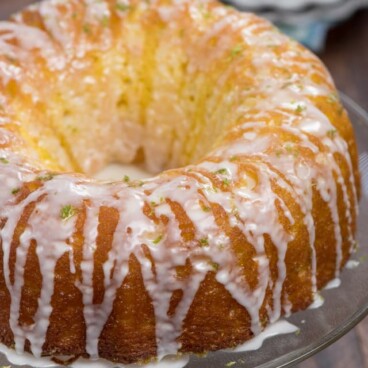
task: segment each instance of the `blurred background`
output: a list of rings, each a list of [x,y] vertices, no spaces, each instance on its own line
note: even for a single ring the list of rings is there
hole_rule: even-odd
[[[255,12],[269,19],[284,31],[304,44],[320,56],[327,66],[333,77],[339,90],[349,96],[368,112],[368,0],[223,0],[228,4],[234,5],[242,10]],[[368,368],[368,317],[363,322],[337,342],[325,350],[299,365],[298,368]],[[0,0],[0,18],[5,19],[12,13],[35,1],[33,0]]]

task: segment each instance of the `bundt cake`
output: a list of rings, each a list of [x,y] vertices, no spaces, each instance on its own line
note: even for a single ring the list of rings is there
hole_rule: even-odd
[[[124,363],[145,361],[177,353],[201,353],[235,346],[251,338],[283,315],[308,307],[321,287],[337,276],[353,250],[359,194],[357,152],[353,131],[328,72],[314,55],[276,30],[271,24],[251,14],[240,13],[213,0],[49,0],[30,6],[0,27],[0,342],[20,353],[27,351],[36,356],[78,356]],[[155,177],[143,180],[131,180],[127,176],[116,182],[102,182],[88,177],[111,162],[144,165]]]

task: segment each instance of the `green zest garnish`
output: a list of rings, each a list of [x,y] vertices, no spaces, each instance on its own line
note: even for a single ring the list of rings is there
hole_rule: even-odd
[[[207,19],[211,17],[211,13],[204,7],[204,4],[200,4],[199,6],[199,10],[201,11],[203,18]]]
[[[60,211],[60,216],[62,220],[66,221],[73,217],[76,213],[76,209],[71,205],[65,205]]]
[[[327,131],[327,135],[330,139],[334,139],[336,137],[337,131],[334,129],[330,129],[332,130]]]
[[[20,190],[20,188],[16,188],[14,189],[10,192],[14,195],[18,194]]]
[[[338,100],[338,95],[334,93],[332,93],[328,95],[328,102],[332,104],[333,103],[334,103],[338,102],[339,98]]]
[[[163,238],[163,235],[161,235],[157,237],[153,242],[154,245],[155,243],[155,245],[159,243],[160,243]]]
[[[126,11],[130,9],[130,6],[129,5],[118,2],[117,1],[116,8],[121,11]]]
[[[229,186],[230,184],[230,180],[229,179],[225,179],[222,181],[225,186]]]
[[[300,152],[299,152],[297,147],[293,146],[295,145],[291,143],[285,143],[282,148],[276,149],[274,152],[277,158],[280,158],[283,154],[293,155],[295,158],[299,156]]]
[[[354,241],[352,246],[354,251],[357,251],[359,248],[359,243],[356,241]]]
[[[129,183],[130,181],[130,177],[126,175],[125,175],[123,179],[125,183]]]
[[[217,169],[216,174],[222,174],[223,175],[228,174],[228,173],[227,169],[223,168],[218,170]]]
[[[199,240],[201,246],[204,247],[209,246],[208,238],[203,238]]]
[[[10,162],[5,158],[1,157],[0,160],[0,162],[4,164],[8,164]]]
[[[218,271],[219,267],[219,264],[214,262],[210,262],[210,266],[212,267],[214,271]]]
[[[129,186],[134,188],[141,187],[145,184],[144,183],[143,181],[135,181],[131,183],[130,182]],[[124,177],[124,181],[127,182],[127,183],[130,181],[125,181],[126,180]],[[128,179],[129,180],[129,177],[127,177]]]
[[[242,45],[238,45],[234,47],[231,51],[231,57],[234,58],[241,54],[243,51],[243,47]]]
[[[300,105],[299,104],[296,108],[296,113],[300,114],[304,111],[305,111],[306,108],[304,106]]]
[[[107,27],[109,24],[109,20],[110,20],[108,16],[103,16],[103,18],[101,20],[102,25],[105,27]]]
[[[211,208],[207,206],[202,204],[201,207],[201,209],[205,212],[209,212]]]
[[[54,178],[54,174],[48,173],[47,174],[42,176],[38,176],[37,175],[36,180],[41,181],[49,181],[53,179]]]
[[[84,23],[83,28],[84,33],[89,34],[91,31],[90,26],[89,24],[85,24]]]
[[[288,145],[285,145],[285,150],[286,148],[287,153],[292,153],[293,152],[293,148],[290,144],[286,144]]]
[[[283,150],[277,149],[279,150],[275,150],[277,151],[275,152],[277,157],[280,158],[283,152],[281,151]]]

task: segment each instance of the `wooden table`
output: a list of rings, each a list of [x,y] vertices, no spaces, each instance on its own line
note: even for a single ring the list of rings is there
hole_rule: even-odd
[[[322,59],[328,67],[336,83],[338,88],[357,102],[361,106],[368,111],[368,10],[358,12],[351,20],[336,27],[329,33],[326,50],[320,55]],[[368,317],[353,330],[330,347],[306,361],[300,364],[298,368],[368,368]]]
[[[323,60],[327,65],[333,76],[339,89],[351,97],[365,109],[368,110],[368,10],[360,12],[349,21],[337,27],[331,31],[328,38],[326,51],[321,56]],[[368,368],[368,318],[362,322],[353,330],[330,347],[315,356],[300,364],[298,368]],[[0,0],[0,18],[4,18],[4,14],[9,14],[22,5],[34,2],[34,0]]]

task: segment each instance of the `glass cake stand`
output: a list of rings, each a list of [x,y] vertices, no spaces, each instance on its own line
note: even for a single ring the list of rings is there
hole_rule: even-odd
[[[361,171],[362,192],[360,202],[360,212],[358,222],[358,239],[359,247],[357,253],[350,259],[358,261],[354,264],[358,267],[344,269],[341,275],[341,286],[337,288],[320,292],[324,299],[324,304],[320,308],[308,310],[296,313],[285,320],[301,328],[297,334],[279,335],[266,340],[260,350],[241,353],[217,352],[209,354],[205,359],[192,356],[186,368],[218,368],[222,367],[245,368],[280,368],[290,367],[308,358],[327,347],[340,338],[355,326],[368,315],[368,229],[367,225],[368,215],[368,113],[348,97],[341,94],[342,100],[348,112],[354,127],[358,146]]]
[[[343,103],[348,111],[354,126],[358,143],[359,155],[362,177],[362,195],[360,203],[360,212],[358,224],[358,241],[360,246],[357,252],[352,258],[358,266],[353,268],[346,268],[341,274],[341,286],[335,289],[325,290],[321,293],[325,301],[320,308],[303,311],[292,315],[287,321],[300,328],[300,333],[296,334],[279,335],[266,340],[260,350],[238,353],[221,351],[208,354],[204,359],[192,355],[185,368],[221,368],[225,367],[262,368],[290,367],[322,350],[340,338],[362,320],[368,313],[368,229],[366,225],[368,217],[368,114],[349,98],[342,95]],[[17,368],[20,366],[12,366],[4,356],[0,354],[0,366]],[[25,368],[30,368],[30,366],[21,366]]]

